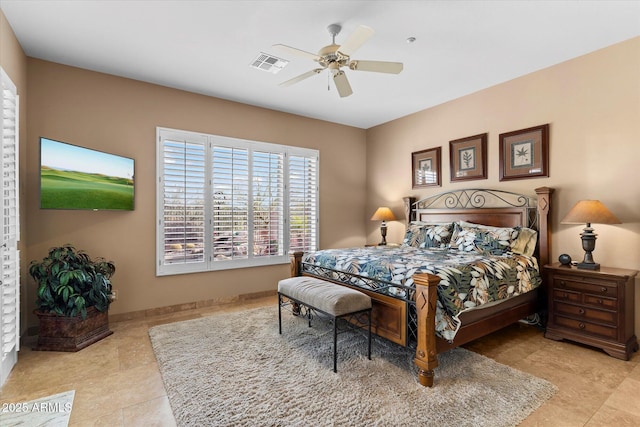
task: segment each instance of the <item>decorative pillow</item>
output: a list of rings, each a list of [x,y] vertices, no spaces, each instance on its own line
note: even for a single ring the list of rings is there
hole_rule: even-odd
[[[501,255],[511,250],[512,246],[518,237],[521,227],[507,228],[495,227],[476,224],[460,221],[455,224],[450,246],[452,249],[456,249],[460,251],[470,252],[474,251],[486,254]]]
[[[407,228],[402,245],[420,248],[443,248],[448,247],[451,238],[453,227],[453,223],[435,223],[411,222]]]
[[[520,231],[518,237],[511,247],[511,251],[518,254],[529,256],[533,256],[536,248],[538,232],[532,229],[523,227]]]

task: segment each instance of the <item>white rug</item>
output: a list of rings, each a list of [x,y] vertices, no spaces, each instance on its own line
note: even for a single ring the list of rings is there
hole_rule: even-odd
[[[0,409],[0,426],[5,427],[23,426],[28,427],[67,427],[71,413],[75,391],[69,391],[25,402],[4,403]]]
[[[306,321],[283,311],[283,335],[278,334],[277,306],[237,312],[153,327],[149,333],[176,420],[179,426],[422,426],[515,426],[556,392],[557,388],[548,382],[463,349],[456,349],[440,355],[433,389],[419,385],[411,351],[381,339],[374,339],[371,362],[366,358],[366,338],[359,333],[347,332],[339,336],[338,373],[332,371],[332,331],[320,322],[308,329]]]

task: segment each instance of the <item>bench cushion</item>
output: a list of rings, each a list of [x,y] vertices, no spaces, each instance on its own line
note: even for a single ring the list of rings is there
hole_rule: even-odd
[[[320,310],[335,316],[339,316],[371,308],[371,301],[370,297],[363,293],[353,289],[316,278],[304,276],[280,280],[278,284],[278,292]]]

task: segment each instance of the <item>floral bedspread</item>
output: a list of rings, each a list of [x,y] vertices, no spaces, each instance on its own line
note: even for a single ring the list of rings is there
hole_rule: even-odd
[[[373,247],[342,249],[331,249],[308,253],[303,257],[303,271],[311,271],[317,273],[313,266],[321,267],[353,274],[350,283],[366,288],[371,288],[370,282],[356,278],[368,278],[390,282],[383,292],[401,298],[407,298],[407,294],[414,286],[412,276],[416,273],[429,273],[440,276],[441,280],[438,286],[438,300],[436,314],[436,333],[444,339],[452,340],[460,326],[459,315],[463,312],[485,304],[519,295],[534,289],[542,283],[536,258],[515,254],[509,252],[502,255],[483,255],[476,252],[465,252],[447,249],[423,249],[406,246],[399,247]],[[337,277],[338,273],[332,273],[332,277]]]

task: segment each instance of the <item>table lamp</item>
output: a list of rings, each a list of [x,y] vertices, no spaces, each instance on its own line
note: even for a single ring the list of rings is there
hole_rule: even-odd
[[[396,220],[396,219],[392,211],[387,207],[379,207],[375,212],[371,218],[371,220],[376,221],[382,221],[380,229],[381,230],[382,240],[379,244],[381,247],[387,244],[386,240],[387,228],[386,221],[392,221]]]
[[[619,224],[621,223],[616,216],[611,213],[599,200],[582,200],[577,203],[566,215],[560,223],[564,224],[587,223],[581,234],[582,246],[585,253],[583,261],[575,266],[580,269],[599,270],[601,264],[595,263],[592,254],[595,249],[596,235],[590,223],[607,224]]]

